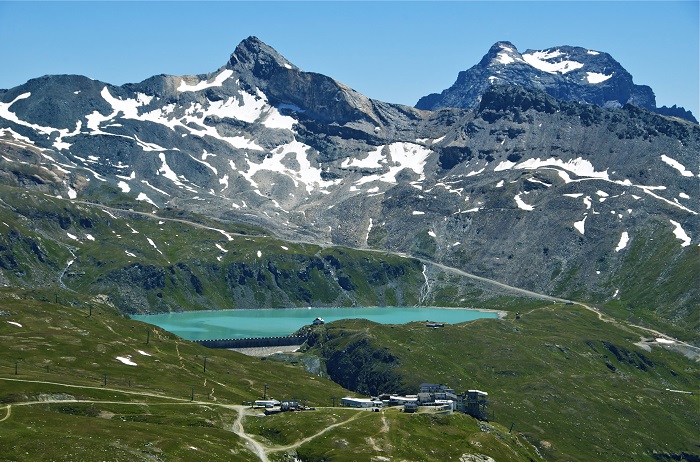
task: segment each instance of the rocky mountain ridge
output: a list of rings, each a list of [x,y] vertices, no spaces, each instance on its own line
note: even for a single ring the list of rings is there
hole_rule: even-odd
[[[697,153],[700,149],[700,128],[697,124],[664,117],[632,104],[607,108],[567,101],[521,86],[491,84],[471,110],[449,107],[432,112],[370,99],[329,77],[301,70],[254,36],[241,42],[226,64],[213,73],[194,76],[154,76],[140,83],[118,87],[79,76],[46,76],[0,94],[0,148],[3,154],[2,182],[71,199],[117,203],[122,197],[139,202],[145,210],[183,209],[228,222],[241,222],[263,227],[287,240],[385,250],[419,256],[526,289],[559,296],[576,297],[622,309],[662,311],[662,316],[680,324],[690,317],[698,297],[698,287],[675,277],[697,267],[698,189]],[[509,69],[532,67],[525,58],[501,43],[486,61],[502,60]],[[653,93],[637,89],[629,98],[643,105],[653,103]],[[27,164],[42,168],[42,175],[26,173]],[[605,75],[603,67],[579,71]],[[552,64],[551,51],[539,60]],[[556,61],[563,69],[577,66]]]
[[[480,62],[467,70],[460,72],[455,83],[440,94],[434,93],[421,98],[415,106],[420,109],[433,110],[448,107],[454,107],[471,109],[477,107],[481,96],[492,84],[515,85],[542,91],[558,99],[596,105],[607,108],[617,108],[630,104],[666,115],[682,118],[697,123],[692,113],[676,106],[657,108],[653,90],[648,86],[634,84],[632,75],[607,53],[579,47],[563,46],[539,50],[528,50],[521,54],[512,43],[505,41],[495,43]]]

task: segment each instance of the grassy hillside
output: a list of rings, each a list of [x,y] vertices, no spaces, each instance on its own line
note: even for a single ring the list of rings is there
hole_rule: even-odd
[[[700,456],[700,397],[700,367],[699,362],[662,348],[652,337],[639,330],[600,320],[596,314],[578,306],[558,305],[521,312],[520,320],[511,315],[507,320],[483,320],[437,329],[426,328],[422,322],[401,326],[384,326],[360,320],[348,320],[317,328],[312,347],[307,354],[325,357],[328,374],[341,384],[372,393],[397,391],[415,393],[421,382],[445,383],[459,391],[475,388],[488,391],[495,422],[514,429],[536,445],[548,460],[665,460],[682,454]],[[693,392],[689,394],[672,392],[668,389]]]
[[[0,280],[5,286],[30,288],[51,287],[58,292],[106,295],[119,310],[129,313],[160,312],[205,309],[255,308],[313,306],[402,306],[420,304],[462,305],[474,302],[499,303],[508,292],[488,284],[432,271],[427,285],[423,264],[415,259],[387,253],[286,242],[267,235],[262,230],[236,224],[212,222],[206,218],[174,210],[151,213],[114,209],[89,203],[77,203],[38,193],[0,186],[3,197],[0,207]],[[521,297],[508,296],[510,300],[524,301]]]
[[[295,456],[302,460],[375,460],[379,457],[406,460],[455,460],[466,454],[486,455],[501,460],[531,460],[537,451],[519,435],[509,435],[501,425],[481,424],[468,416],[407,415],[395,410],[381,413],[333,408],[330,404],[349,393],[331,381],[306,373],[301,366],[249,357],[227,350],[210,350],[180,339],[160,329],[121,317],[116,310],[93,299],[74,299],[68,305],[33,300],[52,297],[51,293],[3,291],[0,295],[0,341],[6,346],[0,352],[0,460],[184,460],[287,460]],[[267,416],[241,403],[261,398],[267,384],[267,397],[298,399],[318,410]],[[236,430],[240,424],[255,440],[265,458]]]

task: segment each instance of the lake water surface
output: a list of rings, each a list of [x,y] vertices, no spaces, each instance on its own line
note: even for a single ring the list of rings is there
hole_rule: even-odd
[[[414,321],[427,321],[454,324],[484,318],[498,318],[497,312],[466,309],[419,307],[373,307],[371,308],[304,308],[282,309],[252,309],[184,312],[148,315],[132,315],[133,319],[158,326],[187,340],[201,340],[237,338],[273,337],[290,335],[301,327],[311,324],[315,318],[320,317],[329,322],[342,319],[361,318],[384,324],[403,324]]]

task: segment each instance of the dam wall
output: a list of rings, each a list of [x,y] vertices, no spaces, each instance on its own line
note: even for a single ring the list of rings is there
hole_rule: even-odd
[[[271,337],[249,338],[227,339],[205,340],[195,340],[195,342],[208,348],[217,348],[221,349],[259,347],[276,346],[288,346],[301,345],[306,341],[306,337],[298,336],[284,336],[282,337]]]

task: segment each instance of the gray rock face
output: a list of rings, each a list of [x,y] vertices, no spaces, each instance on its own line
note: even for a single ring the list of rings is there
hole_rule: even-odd
[[[371,100],[331,78],[302,71],[253,36],[240,44],[225,65],[213,73],[194,76],[155,76],[140,83],[118,87],[76,76],[46,76],[0,94],[0,145],[8,177],[30,158],[58,178],[55,188],[66,198],[101,200],[108,195],[125,194],[153,208],[175,207],[222,219],[261,225],[283,238],[411,253],[527,289],[562,295],[591,294],[603,301],[620,297],[618,277],[660,241],[669,249],[659,264],[675,264],[699,246],[697,154],[700,150],[700,128],[695,124],[662,117],[639,107],[654,107],[652,90],[633,85],[631,78],[609,55],[571,47],[519,53],[510,43],[497,43],[477,66],[461,74],[455,87],[425,101],[444,109],[429,111]],[[689,304],[698,293],[688,289],[674,303]]]
[[[521,54],[511,42],[497,42],[478,64],[460,73],[454,85],[439,94],[431,94],[420,99],[416,105],[418,109],[433,110],[448,107],[454,107],[471,109],[478,105],[481,95],[492,85],[515,85],[542,91],[560,100],[571,101],[609,108],[621,107],[628,103],[656,112],[655,95],[649,86],[633,84],[632,76],[615,60],[607,53],[577,47],[563,46],[540,50],[528,50]],[[675,110],[673,115],[698,123],[690,113]],[[664,108],[662,113],[668,113],[669,108]]]

